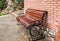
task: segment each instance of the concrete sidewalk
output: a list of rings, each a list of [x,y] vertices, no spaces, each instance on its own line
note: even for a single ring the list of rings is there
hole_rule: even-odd
[[[9,15],[1,17],[0,18],[0,41],[28,41],[28,39],[27,39],[29,36],[29,34],[27,30],[21,25],[17,25],[18,23],[15,18],[16,17],[13,17],[10,13]]]

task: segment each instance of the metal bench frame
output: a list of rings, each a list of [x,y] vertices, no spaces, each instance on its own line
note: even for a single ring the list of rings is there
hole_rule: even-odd
[[[44,39],[45,37],[44,32],[46,29],[45,25],[44,27],[44,22],[46,19],[46,17],[48,13],[47,11],[38,10],[32,9],[27,9],[26,11],[27,15],[29,11],[30,12],[29,10],[32,10],[32,12],[37,11],[43,12],[43,15],[41,21],[40,21],[36,23],[28,25],[30,26],[25,26],[28,30],[29,28],[29,32],[31,36],[32,40],[31,39],[28,41],[34,41],[40,39]],[[17,21],[21,23],[21,21],[20,21],[23,16],[21,17],[22,16],[18,16],[16,17]],[[24,25],[24,24],[25,23],[21,24]],[[40,14],[41,14],[41,13],[40,12]],[[26,15],[26,14],[25,13],[25,15]],[[31,18],[31,17],[30,16],[30,18]],[[24,20],[24,19],[23,18],[23,20]]]

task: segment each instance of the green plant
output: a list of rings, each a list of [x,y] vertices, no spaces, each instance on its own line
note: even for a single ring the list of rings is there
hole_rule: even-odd
[[[7,0],[0,0],[0,9],[2,10],[6,1]]]
[[[17,8],[17,4],[15,3],[13,3],[13,8],[16,9]]]
[[[24,0],[15,0],[18,2],[24,2]]]
[[[6,15],[4,13],[0,13],[0,16]]]
[[[23,7],[24,9],[24,0],[17,0],[13,3],[13,7],[15,11],[17,9],[22,10]]]
[[[21,7],[21,9],[24,8],[24,0],[19,0],[21,1],[18,1],[17,5]]]

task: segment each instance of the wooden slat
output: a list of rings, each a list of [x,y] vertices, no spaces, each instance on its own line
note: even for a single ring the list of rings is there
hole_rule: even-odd
[[[35,23],[41,21],[42,21],[42,17],[44,13],[44,11],[40,10],[28,9],[27,8],[25,15],[23,16],[19,16],[16,18],[18,22],[19,22],[26,27],[30,26]]]

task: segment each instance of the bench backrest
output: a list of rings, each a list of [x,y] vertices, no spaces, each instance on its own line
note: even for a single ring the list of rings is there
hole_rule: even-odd
[[[45,11],[32,9],[27,9],[25,15],[36,20],[40,20],[43,19],[43,16],[48,13]]]

